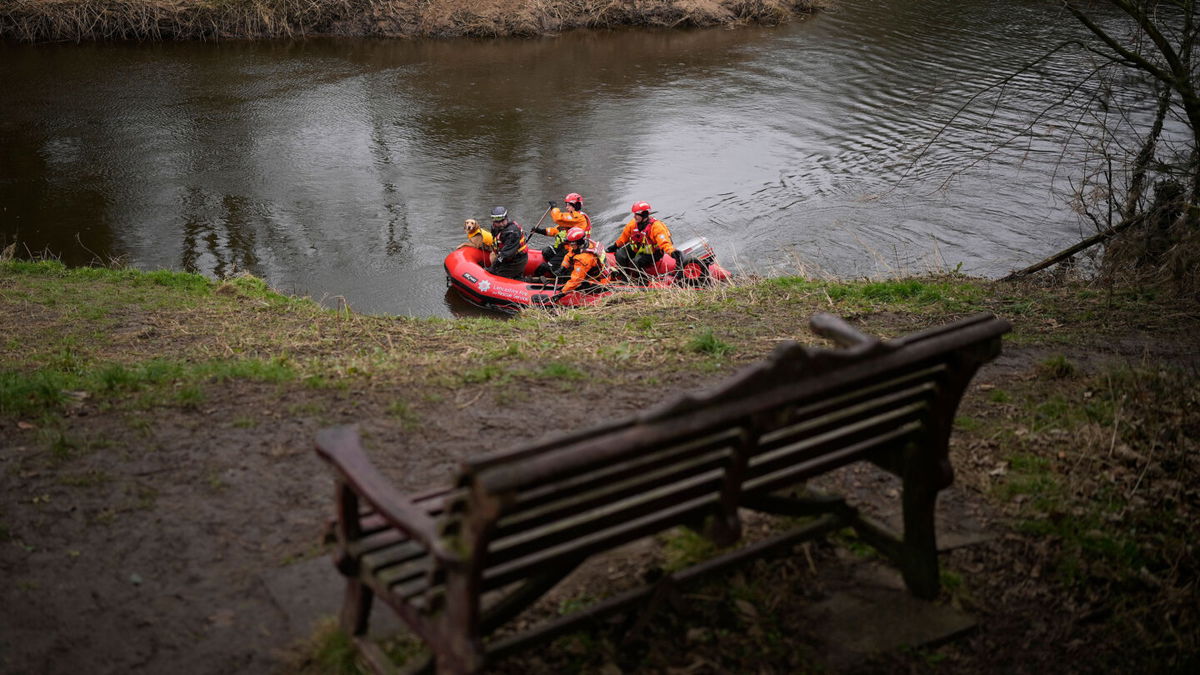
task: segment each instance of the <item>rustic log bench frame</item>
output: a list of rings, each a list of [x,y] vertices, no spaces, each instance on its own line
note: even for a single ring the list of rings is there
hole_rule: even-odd
[[[393,665],[366,636],[373,598],[380,597],[429,646],[439,672],[477,672],[489,661],[527,644],[560,635],[654,593],[655,586],[634,589],[519,635],[485,639],[555,586],[589,556],[682,524],[707,534],[722,547],[736,543],[741,533],[739,508],[808,518],[798,529],[729,552],[667,577],[666,582],[680,584],[750,557],[789,550],[795,544],[848,526],[898,566],[912,595],[932,599],[940,589],[933,513],[938,492],[953,481],[947,449],[955,412],[966,388],[979,366],[997,356],[1009,324],[986,313],[886,342],[864,335],[833,315],[817,314],[810,321],[813,330],[843,348],[830,350],[784,342],[764,361],[750,365],[719,386],[700,395],[685,395],[643,414],[507,452],[492,453],[464,461],[452,487],[414,497],[403,495],[370,464],[353,427],[328,428],[317,435],[317,453],[336,469],[337,510],[335,564],[347,580],[341,623],[374,669],[387,673]],[[782,492],[838,467],[865,459],[901,477],[904,533],[899,537],[836,497],[796,497]]]

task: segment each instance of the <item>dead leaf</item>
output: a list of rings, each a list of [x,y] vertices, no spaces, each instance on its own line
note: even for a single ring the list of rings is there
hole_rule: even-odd
[[[757,609],[750,602],[740,599],[735,600],[735,604],[739,611],[745,616],[750,619],[756,619],[758,616]]]

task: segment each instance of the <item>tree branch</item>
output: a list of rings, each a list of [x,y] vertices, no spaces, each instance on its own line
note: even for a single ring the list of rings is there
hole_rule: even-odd
[[[1105,241],[1122,231],[1146,219],[1147,214],[1143,213],[1131,219],[1125,220],[1109,228],[1051,256],[1035,264],[1020,270],[1012,272],[1000,279],[1000,281],[1012,281],[1022,278],[1058,263],[1090,247]]]
[[[1161,69],[1140,54],[1123,46],[1071,3],[1067,2],[1066,7],[1069,12],[1111,49],[1131,65],[1143,70],[1165,83],[1175,86],[1175,79],[1173,74]],[[1119,4],[1122,0],[1110,0],[1115,4]]]

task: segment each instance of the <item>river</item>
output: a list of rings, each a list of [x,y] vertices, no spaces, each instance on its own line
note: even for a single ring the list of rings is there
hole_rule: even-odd
[[[839,0],[831,11],[786,26],[704,30],[583,32],[532,40],[401,40],[317,39],[301,41],[0,46],[0,243],[19,242],[22,251],[47,251],[71,265],[118,259],[139,268],[190,270],[219,278],[247,270],[280,290],[376,314],[447,316],[464,311],[446,289],[441,259],[461,240],[460,222],[502,203],[527,227],[567,192],[581,192],[601,239],[611,240],[635,200],[648,200],[679,239],[707,235],[724,265],[742,273],[872,277],[946,270],[991,277],[1035,261],[1087,234],[1068,197],[1082,174],[1083,132],[1095,122],[1062,112],[1038,115],[1092,66],[1085,54],[1070,51],[964,104],[1081,29],[1052,2],[1037,0]]]

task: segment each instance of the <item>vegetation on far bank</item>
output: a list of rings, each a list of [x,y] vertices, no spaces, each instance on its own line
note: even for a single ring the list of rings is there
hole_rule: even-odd
[[[102,40],[227,39],[331,35],[377,37],[461,37],[533,36],[580,28],[612,28],[626,26],[697,27],[751,23],[779,24],[815,10],[823,0],[412,0],[3,0],[0,4],[0,37],[27,42],[48,42]]]
[[[57,477],[53,490],[0,503],[0,540],[36,552],[40,538],[29,517],[52,492],[57,504],[70,503],[72,492],[119,480],[119,470],[82,469],[90,461],[145,435],[164,416],[225,421],[248,434],[292,416],[316,417],[319,424],[339,423],[348,405],[356,419],[417,436],[446,405],[465,406],[480,398],[517,410],[540,410],[539,397],[576,405],[616,389],[637,393],[693,387],[764,355],[783,338],[819,342],[804,326],[808,315],[824,310],[846,317],[867,332],[891,337],[982,310],[1013,321],[1003,365],[980,375],[959,412],[953,443],[957,482],[996,512],[997,539],[945,556],[943,600],[986,618],[982,632],[937,648],[881,656],[878,666],[968,671],[990,665],[995,653],[1020,653],[1025,659],[1056,658],[1068,647],[1080,668],[1184,669],[1196,663],[1200,601],[1194,523],[1200,504],[1200,378],[1195,359],[1200,306],[1149,290],[1077,281],[1001,283],[956,276],[880,281],[827,282],[785,276],[696,291],[649,293],[564,312],[532,310],[515,319],[419,319],[360,315],[277,294],[253,276],[216,281],[190,274],[99,268],[69,269],[55,262],[0,261],[0,311],[13,319],[0,326],[0,430],[25,450],[10,457],[6,472]],[[567,637],[499,671],[582,669],[666,670],[699,659],[734,672],[810,667],[813,649],[788,621],[794,608],[812,601],[809,577],[826,559],[818,546],[808,564],[761,564],[690,594],[686,610],[665,609],[633,646],[608,629]],[[338,673],[354,660],[338,633],[325,631],[296,656],[295,670]],[[663,541],[663,567],[680,557],[707,555],[694,541]],[[1036,638],[1058,646],[1045,653],[1019,646]],[[1046,625],[1030,634],[1030,613]],[[850,540],[827,545],[858,550]],[[103,420],[103,434],[86,431]]]

